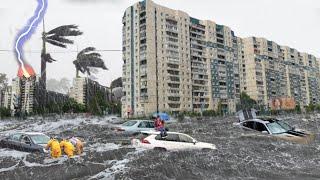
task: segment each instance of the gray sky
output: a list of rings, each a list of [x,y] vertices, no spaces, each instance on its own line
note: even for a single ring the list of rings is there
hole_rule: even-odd
[[[320,1],[316,0],[200,0],[153,0],[158,4],[187,12],[191,16],[201,19],[207,19],[212,20],[219,24],[227,25],[233,29],[237,36],[243,37],[252,36],[263,37],[276,42],[281,45],[287,45],[300,51],[311,53],[320,58]],[[72,63],[77,53],[69,50],[76,51],[92,45],[98,49],[122,49],[122,26],[121,21],[123,13],[127,7],[138,1],[134,0],[49,0],[49,6],[45,17],[46,23],[46,29],[51,29],[63,24],[77,24],[84,33],[83,36],[75,38],[75,45],[70,46],[67,50],[48,45],[48,51],[57,51],[65,53],[52,53],[52,56],[59,61],[47,65],[47,75],[48,79],[53,78],[59,79],[66,76],[70,79],[75,76],[75,69]],[[36,0],[2,0],[0,6],[0,49],[12,50],[16,34],[32,15],[37,5]],[[122,75],[122,52],[103,52],[102,54],[109,71],[102,71],[97,75],[101,84],[109,85],[111,81]],[[38,74],[40,70],[41,30],[41,26],[38,30],[25,45],[25,55],[26,59],[34,68]],[[17,65],[13,52],[0,52],[0,72],[5,73],[11,78],[15,77],[17,72]],[[31,50],[36,52],[30,53]]]

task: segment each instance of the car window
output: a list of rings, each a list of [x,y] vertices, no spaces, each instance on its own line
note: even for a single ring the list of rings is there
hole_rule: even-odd
[[[147,124],[148,128],[154,128],[154,122],[147,122],[148,126]]]
[[[185,135],[180,134],[179,136],[180,142],[182,142],[193,143],[193,139]]]
[[[143,121],[139,123],[141,124],[138,125],[139,128],[147,128],[148,124],[147,122]]]
[[[132,126],[136,124],[138,122],[136,121],[128,121],[124,123],[123,122],[122,126]]]
[[[31,143],[30,139],[26,136],[22,136],[21,139],[22,137],[21,142],[26,144],[28,143]]]
[[[47,144],[50,139],[48,136],[44,135],[32,135],[30,136],[34,143],[37,144]]]
[[[261,132],[263,131],[267,131],[267,129],[264,124],[259,122],[255,122],[255,126],[254,129]]]
[[[178,134],[169,134],[164,138],[161,137],[160,134],[156,136],[155,139],[157,140],[172,141],[179,142],[180,140],[180,139]]]
[[[19,141],[21,136],[21,134],[14,134],[10,136],[10,139],[15,141]]]
[[[251,129],[254,129],[254,122],[252,121],[247,121],[249,122],[245,122],[244,121],[243,126]]]

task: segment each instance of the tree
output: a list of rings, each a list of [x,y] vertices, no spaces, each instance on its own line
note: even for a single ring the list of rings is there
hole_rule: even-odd
[[[10,109],[4,107],[0,107],[0,119],[3,117],[10,117],[11,115]]]
[[[78,30],[78,26],[74,25],[64,25],[53,29],[46,33],[44,29],[42,35],[42,41],[43,41],[42,45],[41,60],[41,80],[43,84],[43,88],[45,88],[46,82],[46,62],[51,63],[56,60],[52,58],[50,54],[46,52],[46,43],[63,48],[67,48],[67,44],[72,44],[75,42],[66,38],[67,37],[74,36],[78,36],[83,34],[82,32]]]
[[[73,61],[74,66],[75,64],[76,72],[76,77],[79,77],[79,71],[84,74],[84,73],[88,73],[86,74],[91,75],[90,71],[90,67],[100,68],[106,70],[107,70],[107,66],[106,68],[104,61],[101,58],[101,54],[97,53],[95,48],[93,47],[87,47],[78,53],[77,56],[76,60]]]
[[[240,105],[238,105],[238,110],[241,109],[247,109],[254,108],[256,106],[257,102],[249,96],[246,92],[242,92],[240,95]]]

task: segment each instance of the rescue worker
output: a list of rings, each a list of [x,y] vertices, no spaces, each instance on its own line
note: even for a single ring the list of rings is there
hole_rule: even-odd
[[[52,158],[59,158],[61,155],[61,150],[59,142],[56,138],[52,137],[51,137],[45,148],[47,150],[51,149],[50,150],[50,154]]]
[[[73,138],[72,136],[69,140],[73,145],[75,148],[75,152],[77,155],[81,155],[83,152],[83,142],[79,139],[73,136]]]
[[[63,148],[64,153],[70,158],[73,157],[75,148],[74,147],[71,142],[66,139],[62,139],[64,140],[60,142],[60,146],[62,150]]]

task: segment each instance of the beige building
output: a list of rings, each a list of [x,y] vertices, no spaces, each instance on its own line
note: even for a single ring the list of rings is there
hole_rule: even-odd
[[[85,106],[89,105],[90,102],[92,98],[94,98],[97,93],[101,93],[102,97],[106,100],[104,101],[110,101],[111,97],[110,90],[109,88],[101,85],[97,82],[86,77],[79,77],[73,79],[73,85],[70,90],[69,97],[74,99],[74,100],[80,104],[87,105]]]
[[[146,0],[135,4],[126,10],[122,19],[123,25],[123,86],[124,96],[122,99],[122,116],[126,118],[128,114],[135,116],[146,116],[158,111],[163,111],[176,113],[184,111],[195,111],[199,112],[205,110],[216,109],[220,103],[226,112],[234,112],[236,103],[239,97],[240,91],[237,55],[237,39],[231,29],[225,26],[219,25],[212,21],[204,21],[193,18],[184,12],[167,8],[156,4],[150,0]]]
[[[302,106],[319,103],[319,61],[313,56],[309,54],[299,52],[292,48],[285,46],[281,46],[264,38],[249,37],[251,38],[242,38],[242,54],[240,68],[241,90],[246,92],[261,105],[269,106],[270,100],[277,98],[294,98],[297,104]]]

